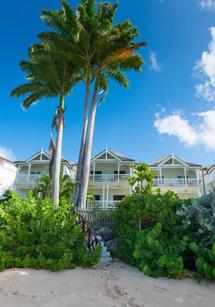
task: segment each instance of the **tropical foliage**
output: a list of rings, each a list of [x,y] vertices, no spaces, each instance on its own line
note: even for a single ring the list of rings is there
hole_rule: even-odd
[[[108,80],[114,80],[124,87],[128,87],[128,81],[125,75],[125,71],[132,69],[140,72],[143,62],[142,57],[134,52],[146,43],[138,44],[133,41],[138,35],[137,29],[128,21],[114,25],[114,18],[117,7],[117,4],[112,4],[109,2],[101,2],[97,5],[97,0],[82,0],[75,10],[71,8],[66,0],[62,0],[62,10],[49,11],[45,9],[42,13],[42,19],[53,31],[42,33],[39,36],[43,43],[48,43],[51,47],[51,51],[56,57],[60,56],[71,62],[79,63],[79,69],[80,75],[86,87],[85,107],[82,134],[80,151],[77,174],[77,184],[75,193],[74,202],[80,207],[84,207],[86,202],[90,164],[96,114],[98,103],[98,96],[101,91],[108,93]],[[92,100],[90,104],[91,88],[93,86]]]
[[[51,193],[52,189],[51,180],[50,176],[46,175],[40,177],[35,186],[33,190],[33,194],[36,196],[39,196],[40,199],[44,199],[50,197],[51,197]],[[63,199],[69,203],[72,197],[72,196],[74,189],[74,184],[70,176],[68,175],[62,175],[61,173],[60,180],[60,199]]]
[[[20,67],[26,74],[27,83],[22,84],[14,89],[11,94],[17,97],[24,96],[23,105],[27,109],[40,99],[59,97],[59,106],[56,107],[56,113],[53,120],[52,127],[55,127],[57,132],[55,148],[52,148],[54,156],[53,168],[51,172],[52,180],[52,187],[53,199],[57,210],[59,206],[59,191],[60,169],[62,153],[62,147],[64,123],[65,101],[65,97],[71,93],[72,87],[79,81],[79,74],[75,68],[75,64],[69,63],[62,57],[57,59],[50,52],[50,46],[47,44],[42,44],[38,45],[33,45],[29,51],[29,61],[23,61],[20,63]]]
[[[64,269],[74,268],[77,265],[85,266],[96,263],[100,257],[100,247],[96,248],[94,253],[90,253],[87,248],[82,230],[76,223],[76,215],[72,214],[67,204],[63,199],[61,202],[60,210],[55,211],[51,199],[41,200],[32,196],[21,200],[14,192],[13,195],[9,200],[2,203],[0,209],[0,270],[14,267],[29,267],[39,269],[47,269],[56,271]]]
[[[215,240],[214,207],[215,191],[209,195],[196,200],[183,201],[179,199],[177,195],[170,191],[162,195],[159,190],[152,193],[151,184],[152,175],[146,165],[142,164],[138,166],[132,179],[133,190],[132,195],[124,198],[118,206],[114,215],[115,221],[114,228],[118,243],[116,254],[119,258],[137,267],[146,274],[155,277],[162,276],[166,276],[174,278],[180,278],[186,274],[186,268],[195,272],[198,278],[205,277],[209,279],[215,279]],[[148,182],[143,183],[143,179]]]

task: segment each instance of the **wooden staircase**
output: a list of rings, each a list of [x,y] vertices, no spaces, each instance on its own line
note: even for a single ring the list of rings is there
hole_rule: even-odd
[[[98,245],[102,246],[101,245],[96,235],[84,217],[74,209],[71,209],[71,212],[76,215],[76,225],[78,225],[80,226],[82,231],[85,235],[85,240],[87,247],[90,252],[94,252],[96,246]]]

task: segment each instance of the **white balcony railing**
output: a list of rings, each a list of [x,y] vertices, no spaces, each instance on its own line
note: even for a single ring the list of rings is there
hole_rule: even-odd
[[[116,208],[116,204],[120,201],[90,201],[89,203],[88,201],[87,208],[90,209],[112,209]]]
[[[163,187],[180,186],[197,186],[201,183],[200,182],[198,179],[194,178],[191,178],[187,179],[154,179],[153,186]]]
[[[43,175],[41,174],[32,174],[28,175],[24,174],[19,174],[16,176],[16,180],[15,180],[16,182],[25,183],[34,183]]]
[[[127,179],[130,175],[131,174],[118,174],[120,175],[116,174],[97,174],[93,175],[90,175],[90,180],[94,182],[115,182],[126,181]]]

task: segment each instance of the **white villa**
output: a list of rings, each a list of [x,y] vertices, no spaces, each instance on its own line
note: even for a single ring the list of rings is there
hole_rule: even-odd
[[[172,155],[167,156],[156,161],[150,165],[150,169],[155,172],[154,187],[160,187],[161,192],[165,192],[169,190],[173,191],[179,195],[179,197],[186,199],[187,198],[195,198],[201,196],[202,171],[201,173],[202,166],[198,164],[187,162],[176,156],[172,154]]]
[[[13,187],[16,175],[17,168],[15,167],[14,163],[2,157],[0,157],[0,196],[2,196],[6,190]]]
[[[90,186],[95,196],[95,201],[88,201],[88,207],[104,207],[111,208],[120,200],[127,195],[131,193],[131,188],[128,183],[127,178],[133,175],[133,167],[136,163],[134,159],[126,157],[121,154],[108,149],[107,148],[93,157],[91,161],[90,178]],[[154,171],[154,189],[160,189],[162,193],[170,190],[174,191],[182,198],[194,198],[199,196],[204,193],[203,182],[207,193],[215,184],[215,165],[208,170],[206,175],[203,173],[201,165],[188,162],[174,155],[170,155],[156,161],[149,165],[150,169]],[[5,179],[7,177],[4,175],[7,167],[7,172],[11,172],[12,182],[15,177],[14,190],[21,195],[25,195],[32,189],[39,178],[43,175],[48,175],[49,170],[50,156],[49,152],[41,150],[25,160],[12,162],[0,158],[0,183],[3,182],[6,188],[12,185],[11,180],[9,184]],[[67,159],[62,159],[61,166],[63,174],[68,174],[75,182],[76,170],[76,165],[70,163]],[[4,165],[4,171],[2,171],[2,165]],[[3,187],[1,183],[0,192]]]
[[[90,183],[93,189],[95,196],[95,201],[89,203],[89,206],[104,207],[112,207],[118,201],[131,192],[131,189],[126,179],[133,174],[132,166],[135,166],[135,160],[124,156],[120,154],[107,149],[101,152],[92,158],[91,165]],[[151,170],[154,172],[154,181],[153,185],[155,189],[159,188],[163,192],[170,190],[175,192],[182,198],[194,198],[201,195],[201,183],[202,179],[201,172],[202,166],[197,164],[187,162],[174,155],[170,155],[161,159],[160,159],[149,165]]]
[[[131,192],[130,187],[126,178],[132,175],[133,170],[132,168],[135,164],[134,160],[123,156],[120,154],[107,149],[101,152],[92,158],[91,163],[90,185],[92,186],[95,197],[95,201],[92,202],[88,205],[93,206],[112,207],[116,202],[120,200]]]
[[[25,160],[20,161],[16,161],[14,162],[17,168],[17,173],[14,186],[14,190],[16,191],[21,195],[26,195],[29,191],[29,190],[33,188],[35,184],[41,176],[50,174],[49,173],[50,154],[46,151],[40,150],[40,151],[36,153],[32,156]],[[74,179],[75,177],[75,173],[71,164],[68,160],[62,159],[61,164],[61,169],[62,173],[68,175],[72,178]]]
[[[211,165],[211,166],[203,168],[202,171],[203,180],[202,181],[202,192],[203,194],[207,194],[215,188],[215,165]]]

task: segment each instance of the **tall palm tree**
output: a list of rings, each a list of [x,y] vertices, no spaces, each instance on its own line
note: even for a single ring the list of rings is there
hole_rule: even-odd
[[[59,208],[59,194],[60,188],[59,184],[62,152],[62,145],[64,125],[65,97],[71,93],[73,87],[78,81],[77,73],[73,66],[62,58],[60,60],[50,56],[49,50],[49,46],[47,45],[35,45],[31,48],[29,56],[30,56],[30,61],[24,61],[20,63],[20,68],[27,73],[27,78],[28,82],[17,87],[13,90],[11,94],[16,97],[25,96],[23,103],[24,108],[28,108],[40,99],[58,97],[59,101],[59,105],[56,109],[56,114],[54,118],[54,124],[57,132],[56,141],[56,145],[54,159],[52,184],[53,198],[56,210]],[[39,56],[38,50],[43,50],[43,56]]]
[[[86,94],[84,118],[78,168],[76,194],[76,203],[81,207],[85,207],[92,146],[96,113],[98,102],[98,94],[101,88],[107,92],[108,84],[108,80],[114,79],[125,87],[129,85],[124,73],[126,70],[131,69],[140,70],[143,63],[141,56],[133,53],[142,45],[132,42],[138,34],[137,30],[130,22],[126,22],[114,25],[114,16],[118,5],[107,2],[101,3],[96,8],[96,0],[82,0],[75,13],[68,4],[66,0],[62,0],[62,11],[43,11],[42,18],[49,27],[53,28],[52,32],[41,33],[39,37],[44,41],[51,44],[55,53],[71,60],[77,59],[81,65],[81,75],[86,87]],[[90,87],[93,86],[93,97],[90,104]]]

